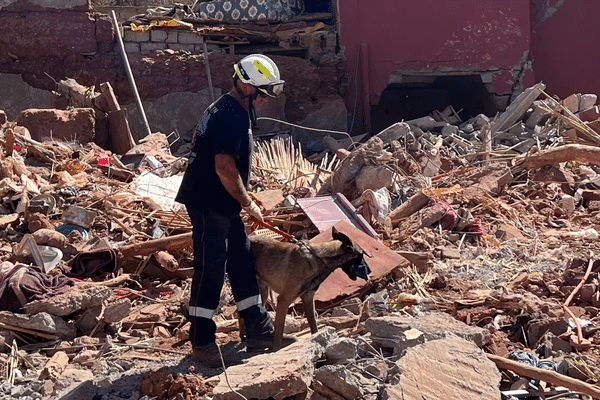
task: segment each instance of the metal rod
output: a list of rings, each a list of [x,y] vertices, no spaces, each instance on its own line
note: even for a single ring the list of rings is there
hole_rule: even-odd
[[[142,117],[143,123],[146,130],[147,135],[150,135],[152,133],[149,126],[143,106],[137,88],[132,71],[130,66],[121,35],[117,18],[114,10],[111,10],[112,17],[115,25],[116,33],[120,51],[122,56],[125,67],[127,77],[135,97],[136,103]],[[134,142],[135,145],[135,139]]]
[[[208,55],[208,51],[206,41],[204,37],[202,37],[202,40],[204,55],[205,66],[207,78],[212,103],[213,102],[215,101],[215,97],[213,87],[209,62]]]

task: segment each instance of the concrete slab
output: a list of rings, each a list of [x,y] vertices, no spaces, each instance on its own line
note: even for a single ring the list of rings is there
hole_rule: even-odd
[[[277,400],[281,400],[307,392],[312,381],[314,370],[314,363],[322,354],[324,350],[320,345],[312,341],[301,341],[274,353],[263,354],[250,358],[247,363],[231,367],[227,369],[228,386],[225,376],[221,376],[220,383],[213,390],[214,400],[238,400],[241,394],[247,398],[262,399],[273,398]]]
[[[499,385],[501,376],[495,364],[486,357],[484,353],[473,343],[457,337],[432,341],[410,349],[404,357],[397,361],[400,373],[399,383],[385,388],[381,398],[385,400],[434,399],[451,399],[460,400],[481,399],[500,399]]]

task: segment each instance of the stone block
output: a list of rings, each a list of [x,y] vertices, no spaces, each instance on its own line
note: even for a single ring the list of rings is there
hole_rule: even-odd
[[[150,41],[153,42],[165,42],[168,36],[168,35],[167,31],[161,30],[151,30],[150,33]]]
[[[150,53],[159,50],[163,50],[165,49],[167,45],[163,43],[157,43],[149,42],[147,43],[141,43],[140,48],[141,53]]]
[[[72,340],[76,334],[76,328],[73,324],[65,322],[62,318],[43,312],[30,316],[20,314],[16,314],[6,311],[0,311],[0,322],[7,325],[17,326],[25,329],[29,329],[51,334],[56,335],[67,340]]]
[[[281,400],[305,393],[309,388],[313,377],[315,357],[322,355],[322,347],[312,341],[303,341],[284,348],[277,352],[258,355],[249,359],[244,364],[232,366],[227,369],[228,381],[222,377],[219,383],[213,390],[214,400],[238,400],[241,394],[247,398],[256,398],[260,399],[273,398],[277,400]],[[321,350],[314,350],[319,347]],[[252,379],[247,378],[252,375]]]
[[[124,45],[126,53],[139,53],[140,51],[140,43],[134,42],[125,42]]]
[[[45,109],[30,109],[22,111],[17,118],[17,124],[25,127],[29,130],[32,139],[39,141],[45,140],[51,136],[55,139],[62,139],[66,141],[76,140],[81,143],[87,143],[93,141],[95,134],[95,111],[91,108],[77,108],[69,110]]]
[[[380,398],[384,400],[435,399],[453,399],[457,400],[486,399],[499,399],[501,396],[499,388],[501,376],[499,371],[495,364],[487,358],[484,352],[472,343],[463,339],[454,337],[441,340],[435,340],[412,348],[396,363],[400,373],[400,379],[396,384],[386,385]]]
[[[167,43],[178,43],[178,33],[180,33],[176,30],[165,30],[164,32],[168,33],[165,41]]]
[[[341,366],[327,365],[318,369],[315,373],[315,378],[324,385],[340,395],[345,399],[356,399],[363,398],[363,394],[359,379],[348,370],[346,366]]]
[[[383,347],[394,348],[399,340],[407,340],[408,337],[406,332],[411,329],[415,329],[423,333],[421,340],[426,341],[439,339],[454,335],[472,341],[480,347],[482,347],[490,341],[490,330],[469,326],[453,318],[449,314],[438,312],[434,312],[417,318],[398,316],[375,317],[368,319],[365,323],[365,327],[367,331],[371,332],[372,340]]]
[[[203,42],[203,37],[195,33],[191,32],[178,32],[178,42],[184,44],[202,44]]]
[[[148,42],[150,39],[150,31],[138,32],[133,31],[129,30],[125,30],[123,33],[123,38],[124,42]]]
[[[103,286],[96,286],[82,289],[77,287],[67,293],[57,295],[45,300],[38,300],[27,303],[24,308],[27,313],[32,314],[46,312],[58,316],[65,316],[73,313],[77,311],[102,305],[103,301],[109,297],[111,292],[110,288]]]
[[[358,345],[356,341],[352,339],[348,338],[341,338],[331,343],[329,343],[325,351],[325,355],[330,362],[335,364],[344,363],[355,359],[358,355]]]

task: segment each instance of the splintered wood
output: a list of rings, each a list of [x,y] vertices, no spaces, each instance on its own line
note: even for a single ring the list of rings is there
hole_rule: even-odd
[[[331,158],[325,156],[319,165],[314,164],[303,157],[300,143],[296,149],[290,138],[277,138],[267,142],[258,142],[254,154],[252,162],[252,167],[253,173],[264,181],[268,188],[279,188],[287,186],[292,189],[303,187],[312,187],[317,191],[336,165],[338,161],[335,156]]]

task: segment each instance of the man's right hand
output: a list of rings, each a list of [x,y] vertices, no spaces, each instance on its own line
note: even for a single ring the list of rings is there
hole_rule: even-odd
[[[261,212],[261,211],[259,207],[255,202],[251,201],[251,203],[247,206],[243,207],[243,210],[251,216],[261,221],[262,222],[264,222]]]

